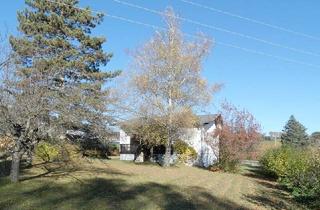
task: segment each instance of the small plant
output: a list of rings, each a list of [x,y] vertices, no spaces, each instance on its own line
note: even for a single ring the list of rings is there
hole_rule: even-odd
[[[189,146],[187,143],[181,140],[177,140],[174,145],[174,149],[178,155],[180,161],[184,163],[191,164],[197,158],[197,154],[194,148]]]
[[[100,159],[107,158],[107,153],[102,150],[96,149],[90,149],[83,151],[83,156],[91,158],[96,158]]]
[[[59,156],[60,152],[59,147],[46,142],[43,143],[40,143],[37,147],[35,151],[36,156],[40,158],[44,161],[46,162],[50,162],[59,160]]]
[[[108,146],[108,155],[113,156],[118,156],[120,155],[119,146],[120,145],[112,144]]]

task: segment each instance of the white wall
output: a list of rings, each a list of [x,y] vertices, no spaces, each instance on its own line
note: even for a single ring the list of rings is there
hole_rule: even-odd
[[[120,135],[119,133],[120,139],[120,144],[130,144],[130,136],[129,136],[122,130],[119,131]]]
[[[120,160],[131,161],[133,161],[135,156],[134,154],[120,154]]]
[[[217,162],[218,158],[217,156],[218,148],[218,139],[213,139],[215,138],[208,139],[208,136],[210,136],[210,134],[205,132],[204,129],[192,128],[190,129],[184,129],[183,133],[181,136],[181,140],[185,141],[189,145],[194,148],[198,155],[197,159],[195,164],[200,166],[207,167]],[[215,128],[214,124],[212,127],[207,130],[208,131],[213,132]],[[213,143],[209,145],[205,140],[208,140]],[[214,148],[211,147],[213,146]]]
[[[120,141],[120,145],[123,144],[129,144],[130,146],[130,140],[131,142],[130,136],[129,136],[122,130],[120,130],[119,133]],[[133,161],[135,157],[135,155],[133,154],[121,154],[121,151],[120,152],[120,160],[131,161]],[[120,149],[121,150],[121,146]]]
[[[191,128],[189,129],[184,129],[180,138],[181,140],[185,141],[189,145],[194,148],[198,155],[197,159],[195,164],[200,166],[207,167],[217,162],[218,158],[216,154],[218,154],[218,138],[214,139],[215,138],[208,139],[209,133],[206,133],[203,128],[202,130],[197,128]],[[131,139],[130,138],[123,130],[120,130],[120,144],[130,144]],[[120,154],[120,160],[134,160],[134,154]],[[215,129],[215,125],[213,125],[213,126],[206,130],[210,132],[210,133],[214,131]],[[205,138],[210,142],[214,143],[209,145],[208,144],[205,139]],[[217,145],[215,146],[213,151],[212,145]]]

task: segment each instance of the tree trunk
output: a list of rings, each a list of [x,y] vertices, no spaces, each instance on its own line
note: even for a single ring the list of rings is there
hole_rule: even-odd
[[[163,167],[168,167],[170,166],[171,150],[171,144],[172,140],[171,136],[172,120],[172,104],[171,93],[170,91],[170,96],[168,102],[169,119],[168,126],[168,140],[167,138],[165,153],[163,163]]]
[[[151,146],[150,151],[150,160],[152,160],[153,162],[154,158],[154,148],[155,147]]]
[[[171,143],[169,142],[166,146],[166,147],[163,163],[163,167],[168,167],[170,166],[171,152]]]
[[[22,156],[20,152],[18,151],[14,151],[12,155],[12,160],[10,176],[11,181],[15,183],[19,181],[20,165],[21,158]]]
[[[27,167],[31,167],[32,165],[33,160],[32,151],[30,150],[29,149],[26,153],[26,165]]]

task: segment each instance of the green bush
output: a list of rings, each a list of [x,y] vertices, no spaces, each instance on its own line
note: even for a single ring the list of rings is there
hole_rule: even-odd
[[[44,143],[40,143],[36,148],[35,152],[36,156],[40,158],[41,159],[46,162],[50,162],[59,160],[59,157],[60,151],[58,146],[45,142]]]
[[[263,156],[260,161],[260,162],[267,173],[275,177],[280,179],[284,177],[285,177],[288,172],[289,162],[290,157],[293,153],[293,149],[288,147],[283,147],[275,149],[271,150],[268,150]]]
[[[111,144],[109,145],[108,146],[108,155],[113,156],[119,156],[120,154],[120,152],[119,145],[115,144]]]
[[[277,178],[279,183],[287,187],[295,198],[300,201],[307,202],[315,204],[314,202],[320,195],[320,157],[319,150],[312,150],[308,148],[300,148],[282,147],[277,149],[268,151],[262,158],[260,161],[265,171]]]
[[[315,153],[316,152],[310,151],[305,152],[296,154],[297,157],[294,159],[300,159],[290,163],[291,169],[290,167],[289,173],[287,177],[283,182],[288,188],[292,190],[292,195],[301,201],[319,201],[320,193],[320,156],[319,151]],[[318,209],[320,206],[320,202],[317,205]]]
[[[194,148],[189,146],[187,143],[181,140],[177,140],[179,141],[176,141],[174,145],[173,144],[174,150],[178,155],[180,161],[184,163],[189,163],[187,162],[192,161],[196,159],[197,158],[197,154]]]
[[[220,160],[218,164],[218,167],[224,171],[227,172],[237,172],[239,169],[240,161],[236,159],[232,159],[232,158],[230,159],[220,158]]]
[[[89,149],[91,150],[87,150],[83,151],[83,156],[91,158],[95,158],[102,159],[107,158],[107,153],[102,150],[96,149]]]

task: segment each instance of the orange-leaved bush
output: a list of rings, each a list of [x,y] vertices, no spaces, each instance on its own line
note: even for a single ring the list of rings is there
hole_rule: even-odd
[[[261,138],[260,131],[260,124],[256,120],[252,114],[246,110],[241,110],[234,106],[229,103],[223,103],[221,107],[221,115],[223,119],[223,125],[221,129],[217,130],[218,134],[220,139],[219,144],[219,166],[223,169],[227,171],[235,171],[237,168],[241,160],[250,158],[250,157],[254,156],[254,151]]]

